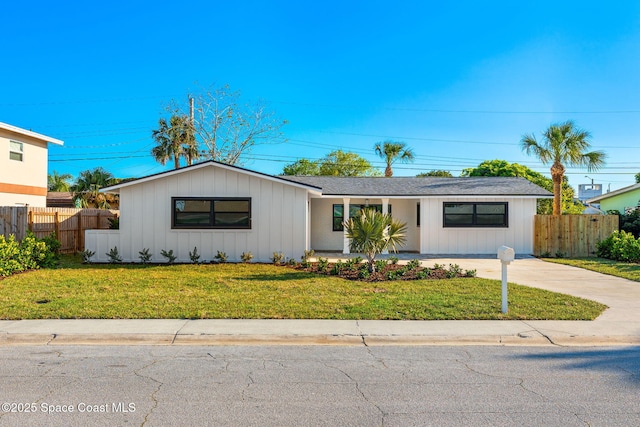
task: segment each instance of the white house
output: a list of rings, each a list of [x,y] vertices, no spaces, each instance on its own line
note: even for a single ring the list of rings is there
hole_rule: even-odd
[[[512,246],[518,254],[531,254],[533,250],[533,220],[537,198],[551,198],[552,194],[522,178],[476,177],[463,178],[301,177],[268,175],[238,167],[208,161],[112,186],[102,190],[120,193],[120,230],[86,230],[86,249],[95,252],[94,261],[108,262],[107,252],[115,246],[125,261],[138,261],[138,252],[146,248],[154,255],[153,261],[162,261],[161,250],[173,250],[179,261],[189,262],[189,253],[196,246],[203,259],[211,260],[219,250],[228,254],[230,260],[239,260],[242,252],[252,252],[255,261],[268,261],[274,252],[282,252],[285,256],[299,259],[306,249],[349,253],[349,244],[341,223],[365,206],[392,213],[393,217],[408,224],[407,242],[403,250],[424,254],[495,254],[499,246]]]
[[[0,122],[0,206],[15,206],[26,205],[40,207],[46,207],[47,187],[48,143],[62,145],[63,141]]]

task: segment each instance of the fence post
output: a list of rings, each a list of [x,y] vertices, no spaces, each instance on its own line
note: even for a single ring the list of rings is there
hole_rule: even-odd
[[[81,241],[81,237],[83,234],[82,229],[83,231],[83,223],[82,219],[83,215],[82,211],[81,211],[77,213],[78,217],[76,231],[75,229],[76,235],[74,241],[74,253],[77,253],[79,250],[79,248],[84,246]]]
[[[33,215],[33,211],[29,210],[28,213],[28,230],[32,232],[33,232],[33,226],[34,222]]]
[[[60,239],[59,222],[59,214],[57,210],[54,214],[54,232],[57,239]]]

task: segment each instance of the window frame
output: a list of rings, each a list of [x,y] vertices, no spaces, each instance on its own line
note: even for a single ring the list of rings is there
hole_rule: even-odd
[[[9,159],[15,161],[23,162],[24,160],[24,143],[19,141],[11,140],[9,140]],[[12,147],[15,143],[19,145],[19,151],[18,151]],[[19,160],[18,158],[13,158],[13,154],[19,156]]]
[[[509,228],[509,202],[443,202],[443,228]],[[473,205],[472,213],[466,215],[471,215],[472,220],[470,224],[453,224],[447,221],[447,216],[446,209],[448,205]],[[500,205],[504,206],[504,214],[482,214],[477,212],[477,207],[480,205],[494,205],[492,206]],[[488,215],[497,217],[501,215],[504,219],[501,224],[478,224],[478,217],[483,215],[487,216]],[[456,215],[462,215],[461,213]]]
[[[344,204],[332,204],[332,231],[337,232],[343,232],[344,228],[342,224],[344,221]],[[366,208],[373,208],[379,211],[377,212],[382,212],[382,204],[349,204],[349,208],[354,207],[358,207],[360,208],[358,212]],[[342,216],[335,216],[335,210],[337,206],[342,207]],[[392,215],[391,214],[392,210],[391,204],[388,204],[388,214]],[[340,219],[338,224],[336,223],[336,219]],[[350,215],[351,218],[355,215]],[[339,226],[336,225],[339,224]]]
[[[171,197],[171,229],[191,229],[189,230],[198,229],[239,230],[248,230],[252,229],[252,208],[251,197]],[[210,202],[209,213],[209,220],[207,224],[195,224],[191,225],[185,224],[176,224],[177,216],[176,201],[206,201]],[[216,214],[227,213],[248,214],[248,224],[235,226],[223,225],[216,225]],[[248,211],[230,211],[216,212],[215,207],[217,202],[222,201],[239,201],[248,203]]]

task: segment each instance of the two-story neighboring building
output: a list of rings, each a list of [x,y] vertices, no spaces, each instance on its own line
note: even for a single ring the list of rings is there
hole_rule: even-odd
[[[47,185],[48,143],[62,145],[63,141],[0,122],[0,206],[16,206],[27,205],[37,207],[46,207]]]

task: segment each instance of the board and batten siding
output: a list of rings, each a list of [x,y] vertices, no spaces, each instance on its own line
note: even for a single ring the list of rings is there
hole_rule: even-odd
[[[421,246],[420,253],[425,254],[497,254],[497,250],[500,246],[505,245],[513,248],[516,254],[533,254],[534,223],[533,219],[536,212],[536,199],[532,198],[462,198],[458,199],[446,198],[421,198]],[[443,205],[445,203],[464,202],[508,202],[508,228],[473,228],[469,227],[457,228],[443,228]]]
[[[254,261],[269,262],[274,252],[281,252],[287,257],[300,258],[308,247],[307,226],[307,190],[273,180],[218,167],[205,167],[120,188],[120,226],[118,242],[118,249],[125,262],[139,262],[138,252],[147,247],[153,255],[152,262],[165,262],[160,250],[173,250],[178,262],[190,262],[189,254],[196,246],[201,257],[199,261],[211,261],[218,251],[226,252],[229,261],[240,261],[242,252],[252,252]],[[251,197],[252,229],[171,229],[172,212],[171,197]],[[99,250],[88,248],[96,252],[94,261],[109,261],[102,244]],[[109,245],[116,245],[112,232],[108,236]],[[87,234],[87,243],[97,241]]]

